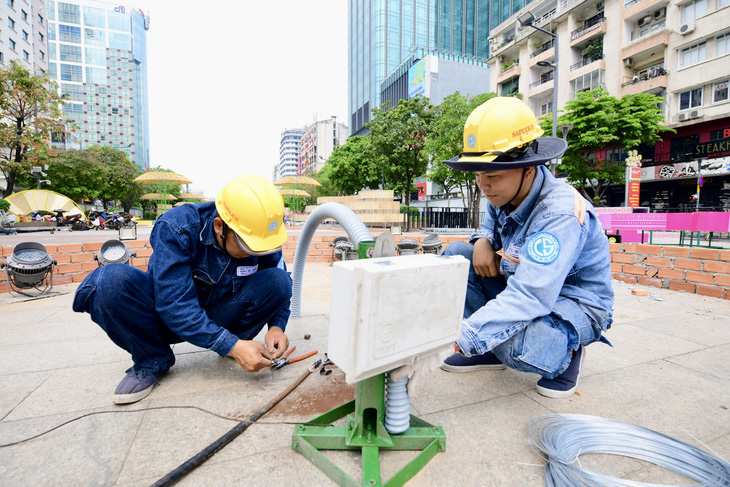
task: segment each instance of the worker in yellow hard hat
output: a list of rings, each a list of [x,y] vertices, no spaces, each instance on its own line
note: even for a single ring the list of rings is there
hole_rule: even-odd
[[[163,215],[155,223],[150,239],[153,249],[146,272],[125,264],[108,264],[95,269],[78,288],[73,305],[75,311],[88,313],[116,344],[132,355],[133,364],[115,391],[113,399],[116,403],[133,403],[145,397],[176,360],[169,344],[185,341],[235,359],[245,371],[254,372],[269,366],[286,352],[289,344],[285,331],[290,313],[289,304],[292,293],[292,282],[283,259],[282,246],[287,238],[283,222],[284,205],[280,193],[271,182],[260,176],[247,175],[231,180],[217,195],[214,202],[175,207]],[[262,343],[253,340],[268,323],[268,330]]]
[[[546,163],[561,156],[568,146],[564,140],[545,136],[534,114],[526,104],[517,98],[494,97],[475,109],[466,120],[463,137],[463,153],[443,163],[459,170],[474,172],[478,186],[487,200],[486,215],[478,231],[471,235],[469,242],[453,242],[442,254],[464,256],[471,262],[461,335],[457,343],[458,353],[442,355],[438,360],[423,360],[422,369],[443,361],[442,369],[452,372],[511,368],[541,375],[536,392],[548,397],[568,397],[576,391],[586,345],[598,341],[608,342],[602,335],[612,322],[613,295],[608,242],[592,205],[573,188],[553,176]],[[394,379],[419,371],[413,368],[396,371]]]

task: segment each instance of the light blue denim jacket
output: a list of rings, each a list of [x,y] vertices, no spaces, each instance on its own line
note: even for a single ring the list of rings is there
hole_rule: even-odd
[[[507,287],[496,297],[463,321],[459,347],[471,354],[484,354],[527,326],[529,322],[551,313],[573,324],[580,337],[584,328],[606,330],[612,322],[614,294],[611,283],[610,257],[607,240],[593,206],[572,187],[555,179],[546,166],[540,166],[527,197],[509,216],[498,208],[488,204],[486,216],[478,231],[471,236],[471,242],[487,237],[493,249],[502,255],[501,268],[507,281]]]
[[[261,270],[274,267],[286,269],[281,252],[261,257],[250,257],[243,259],[235,259],[221,249],[215,238],[213,223],[216,212],[214,202],[195,205],[183,205],[166,212],[155,224],[150,239],[154,251],[149,261],[148,272],[153,278],[156,310],[166,325],[182,339],[195,345],[215,351],[222,356],[226,356],[238,340],[236,336],[209,318],[204,310],[215,306],[230,294],[236,292],[246,285],[248,275],[239,275],[238,268]],[[285,330],[291,310],[286,306],[267,324]],[[212,285],[205,285],[206,281]]]

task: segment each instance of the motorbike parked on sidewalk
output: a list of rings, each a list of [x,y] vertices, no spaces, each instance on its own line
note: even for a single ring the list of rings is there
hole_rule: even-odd
[[[64,213],[68,210],[62,210],[58,209],[54,210],[55,214],[55,219],[57,227],[64,227],[66,226],[71,227],[71,230],[82,231],[88,229],[86,222],[84,219],[82,214],[78,214],[70,216],[65,216]]]

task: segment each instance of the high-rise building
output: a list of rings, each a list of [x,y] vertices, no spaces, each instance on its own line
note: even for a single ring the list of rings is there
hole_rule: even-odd
[[[299,174],[305,176],[315,174],[323,168],[332,153],[334,149],[345,143],[347,136],[347,126],[338,122],[336,118],[332,118],[315,122],[307,128],[302,137],[300,149],[300,169]]]
[[[638,93],[650,93],[661,96],[666,125],[676,130],[676,134],[665,134],[663,140],[649,146],[638,146],[642,156],[641,205],[662,211],[679,211],[693,209],[697,202],[691,198],[696,192],[702,175],[701,202],[703,207],[724,211],[730,210],[730,98],[728,94],[730,50],[730,0],[695,0],[679,3],[662,0],[604,0],[596,2],[537,0],[492,30],[490,41],[491,82],[498,94],[520,93],[538,116],[552,114],[554,108],[561,109],[580,92],[602,87],[617,98]],[[625,185],[614,185],[606,192],[604,205],[621,206],[625,200]],[[595,157],[600,160],[625,161],[626,154],[623,148],[597,148]],[[520,24],[531,17],[535,24],[550,34]],[[557,108],[552,105],[557,94]]]
[[[66,2],[47,0],[48,55],[50,76],[59,84],[61,93],[68,96],[63,115],[76,124],[76,131],[68,134],[60,142],[68,148],[81,148],[93,145],[107,145],[125,151],[133,162],[143,168],[149,167],[149,133],[146,36],[150,19],[141,9],[93,0],[70,0]]]
[[[496,26],[526,4],[521,0],[502,1],[476,0],[349,0],[348,13],[348,57],[349,61],[348,96],[351,135],[359,135],[365,132],[364,124],[370,120],[372,108],[381,106],[382,92],[394,85],[383,86],[384,81],[400,71],[406,72],[417,62],[430,54],[436,59],[481,66],[489,56],[488,39],[491,25]],[[440,77],[445,71],[447,63],[436,64],[430,63],[432,67],[438,66]]]
[[[17,61],[22,63],[38,74],[44,74],[48,69],[48,48],[46,24],[46,0],[7,0],[0,5],[0,42],[0,64],[7,65],[12,61]]]
[[[302,138],[307,128],[299,128],[297,129],[286,129],[281,133],[280,144],[280,158],[279,163],[276,167],[275,175],[274,179],[276,180],[282,177],[289,176],[295,176],[299,175],[299,162],[301,143]]]

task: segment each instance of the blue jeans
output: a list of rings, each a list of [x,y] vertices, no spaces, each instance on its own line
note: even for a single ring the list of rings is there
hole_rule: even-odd
[[[536,373],[547,378],[554,378],[567,368],[571,360],[571,350],[576,350],[580,344],[586,344],[597,340],[592,328],[589,336],[579,337],[574,326],[569,322],[551,314],[514,328],[515,332],[505,341],[494,347],[492,351],[503,363],[511,368],[525,372]],[[464,318],[467,318],[497,296],[508,284],[502,275],[491,278],[479,276],[470,264],[464,312]],[[443,255],[462,255],[472,263],[474,245],[465,242],[453,242],[443,251]]]
[[[125,264],[110,264],[95,269],[83,282],[77,290],[73,305],[74,311],[90,313],[92,320],[102,328],[116,345],[130,353],[136,369],[145,368],[159,378],[176,362],[170,344],[183,342],[160,318],[155,309],[153,280],[148,274]],[[252,340],[291,297],[291,281],[285,270],[274,268],[260,270],[250,277],[245,286],[237,292],[231,293],[219,302],[203,307],[209,318],[243,340]]]

